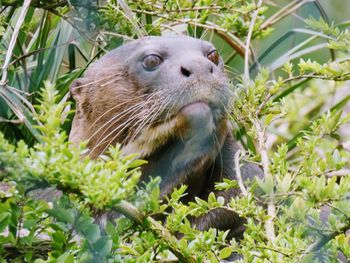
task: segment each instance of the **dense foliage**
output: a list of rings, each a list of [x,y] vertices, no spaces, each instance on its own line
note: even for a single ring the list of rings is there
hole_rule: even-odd
[[[350,260],[350,203],[349,136],[345,130],[350,117],[346,112],[350,95],[346,82],[350,77],[349,47],[350,35],[346,29],[350,22],[330,23],[319,1],[210,1],[112,1],[70,1],[0,0],[0,60],[3,65],[0,84],[0,181],[0,256],[2,262],[149,262],[157,261],[214,262],[234,257],[242,262],[337,262],[338,258]],[[74,107],[67,92],[71,82],[83,73],[87,66],[105,52],[122,44],[124,40],[149,35],[170,34],[173,30],[213,41],[221,52],[232,81],[232,91],[235,95],[231,107],[235,136],[243,148],[234,156],[237,167],[244,161],[260,163],[265,178],[249,182],[225,181],[217,184],[218,190],[238,186],[243,193],[225,205],[223,198],[211,194],[208,199],[187,204],[181,203],[181,197],[186,194],[186,186],[176,189],[166,201],[159,202],[159,178],[155,178],[147,184],[138,184],[142,160],[135,160],[135,155],[121,157],[120,146],[111,147],[108,154],[96,160],[81,157],[86,151],[84,143],[78,148],[72,148],[66,140]],[[199,231],[191,227],[187,217],[201,215],[219,207],[234,211],[246,220],[246,230],[242,240],[227,240],[227,233],[214,229]],[[107,213],[119,213],[115,222],[97,223]],[[294,20],[294,27],[286,29],[282,22]],[[301,13],[304,9],[314,17],[303,18]],[[46,197],[41,199],[36,196],[44,191]]]

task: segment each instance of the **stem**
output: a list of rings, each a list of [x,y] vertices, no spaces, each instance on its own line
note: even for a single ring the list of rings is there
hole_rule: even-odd
[[[133,12],[128,5],[124,0],[117,0],[118,3],[123,11],[123,16],[124,14],[125,18],[129,20],[129,21],[133,26],[139,38],[145,36],[146,34],[146,33],[138,22],[135,18],[135,16]]]
[[[230,45],[242,58],[245,54],[245,50],[242,48],[243,44],[236,44],[242,42],[236,37],[234,35],[227,32],[222,31],[215,29],[214,28],[214,32],[218,35]]]
[[[20,29],[23,23],[27,13],[30,6],[31,0],[25,0],[22,8],[17,22],[14,29],[8,48],[5,59],[3,67],[2,77],[0,81],[0,86],[5,85],[7,81],[8,66],[9,66],[12,55],[17,39]]]
[[[186,251],[182,249],[178,244],[179,242],[177,238],[173,236],[170,232],[154,219],[141,213],[139,209],[132,204],[126,201],[122,200],[115,205],[111,208],[113,209],[129,218],[142,227],[150,230],[157,234],[169,247],[169,249],[181,262],[190,263],[195,262],[195,259]],[[62,185],[59,181],[48,181],[44,178],[44,182],[50,184],[55,184],[57,188],[63,192],[68,193],[74,193],[84,198],[84,196],[80,189]]]
[[[309,2],[313,2],[313,0],[302,0],[304,1],[296,0],[298,1],[294,1],[284,7],[272,16],[261,25],[260,30],[263,30],[271,26],[285,17],[292,13],[303,5]]]
[[[257,7],[252,16],[248,33],[245,46],[244,63],[244,75],[243,80],[246,86],[247,85],[248,85],[250,80],[249,65],[250,49],[251,40],[255,23],[256,23],[257,16],[260,8],[263,2],[263,0],[259,0],[257,6]]]
[[[188,254],[188,252],[182,250],[178,245],[178,240],[165,228],[162,225],[152,218],[144,215],[134,206],[130,203],[126,201],[122,201],[116,205],[116,210],[126,216],[140,225],[151,230],[160,236],[163,241],[169,246],[169,250],[182,262],[195,262],[195,259]]]
[[[238,184],[243,195],[243,196],[247,196],[248,194],[248,193],[244,185],[243,180],[241,174],[241,172],[239,160],[241,152],[240,148],[235,154],[234,157],[235,163],[235,167],[236,173]]]
[[[347,223],[347,224],[340,228],[340,229],[329,234],[324,234],[321,238],[317,240],[311,245],[306,249],[306,253],[304,254],[308,255],[310,253],[314,253],[318,251],[329,242],[335,238],[337,236],[341,234],[346,234],[347,232],[350,228],[350,222]]]
[[[271,177],[273,178],[270,172],[269,165],[268,152],[267,152],[265,136],[265,131],[261,125],[258,119],[254,119],[253,121],[253,125],[254,125],[257,131],[258,145],[258,149],[261,156],[261,160],[263,168],[264,176],[264,178]],[[271,242],[272,244],[275,240],[275,234],[274,221],[273,221],[276,215],[276,208],[274,202],[274,192],[270,193],[267,209],[267,212],[270,218],[266,220],[265,227],[266,235]]]
[[[116,205],[115,209],[130,219],[134,221],[138,224],[143,224],[145,217],[137,208],[130,203],[126,201],[122,200]]]
[[[146,10],[136,9],[135,8],[134,12],[142,14],[146,14],[158,17],[163,19],[169,21],[180,23],[184,23],[195,26],[214,31],[217,34],[222,38],[234,49],[243,57],[245,51],[244,48],[244,43],[237,37],[232,33],[230,33],[227,29],[223,28],[220,27],[215,24],[211,23],[208,21],[205,22],[205,24],[195,21],[194,22],[190,19],[186,19],[186,18],[181,19],[173,18],[168,15],[164,15],[156,12]],[[162,24],[161,26],[169,29],[167,25]]]
[[[332,177],[336,176],[337,177],[348,176],[350,173],[350,169],[344,168],[339,170],[328,172],[325,173],[327,177]]]
[[[348,72],[343,74],[335,76],[327,76],[323,75],[311,74],[299,75],[288,78],[282,81],[282,83],[283,85],[289,82],[294,80],[305,79],[313,79],[313,78],[325,80],[342,81],[344,81],[349,80],[350,72]]]

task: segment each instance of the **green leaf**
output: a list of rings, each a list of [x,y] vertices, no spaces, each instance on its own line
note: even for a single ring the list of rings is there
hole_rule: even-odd
[[[0,232],[2,232],[8,225],[10,221],[10,216],[5,214],[0,221]]]
[[[76,227],[78,232],[85,238],[90,242],[94,243],[95,242],[100,238],[101,234],[98,225],[92,223],[85,219],[81,221],[76,225]]]
[[[269,194],[273,193],[274,186],[274,182],[273,177],[274,176],[270,175],[264,178],[265,179],[256,178],[256,181],[258,185],[265,194]]]
[[[222,259],[228,258],[232,253],[233,251],[232,247],[224,247],[226,248],[221,249],[219,254],[219,258]]]
[[[288,173],[286,174],[285,174],[283,179],[282,180],[281,185],[280,183],[281,190],[283,193],[287,193],[288,192],[292,182],[291,177],[292,176]]]
[[[63,232],[61,231],[57,231],[53,233],[52,234],[53,240],[58,243],[63,244],[65,243],[66,238]]]
[[[58,208],[60,207],[48,210],[47,209],[47,213],[55,218],[59,221],[72,224],[74,221],[74,216],[72,211],[62,208]]]
[[[103,258],[107,256],[110,252],[112,248],[112,241],[109,237],[105,236],[104,236],[99,239],[93,244],[93,248],[99,255],[99,257]]]
[[[208,197],[208,204],[211,205],[216,203],[216,198],[214,193],[212,192],[211,192]]]
[[[107,221],[105,229],[106,233],[112,238],[114,245],[118,245],[119,241],[119,236],[114,225],[111,222]]]
[[[18,220],[20,216],[20,209],[19,205],[11,202],[10,204],[11,212],[10,222],[9,222],[11,226],[16,228],[18,224]],[[15,235],[14,231],[13,234]]]
[[[63,254],[58,258],[57,259],[57,263],[74,263],[74,256],[68,252],[66,252]]]
[[[32,251],[28,251],[25,255],[25,260],[26,262],[30,262],[32,259],[34,252]]]
[[[131,169],[142,166],[143,164],[147,164],[148,162],[144,160],[136,160],[132,161],[132,162],[128,164],[128,167]]]

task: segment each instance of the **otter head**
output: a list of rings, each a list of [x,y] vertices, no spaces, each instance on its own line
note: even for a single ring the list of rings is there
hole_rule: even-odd
[[[188,37],[154,37],[140,40],[135,43],[126,62],[129,65],[127,71],[135,78],[139,86],[144,92],[156,97],[158,101],[159,116],[164,119],[176,115],[181,108],[192,103],[199,101],[206,103],[213,110],[219,110],[227,104],[227,81],[223,72],[223,64],[222,60],[214,46],[208,42]]]
[[[145,174],[161,175],[164,193],[168,193],[176,186],[182,183],[190,184],[189,180],[196,181],[212,163],[220,151],[227,134],[227,108],[229,97],[228,81],[224,72],[222,60],[212,43],[184,36],[175,37],[148,37],[133,41],[112,51],[90,66],[84,77],[75,81],[71,88],[71,92],[77,103],[77,109],[69,139],[74,143],[87,139],[90,156],[94,158],[105,152],[110,144],[121,143],[124,154],[139,153],[141,158],[147,159],[149,163],[144,169]]]

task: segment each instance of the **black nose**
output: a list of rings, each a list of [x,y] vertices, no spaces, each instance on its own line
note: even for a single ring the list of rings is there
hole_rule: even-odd
[[[205,58],[195,58],[189,57],[183,59],[181,64],[180,65],[180,71],[182,75],[188,78],[189,77],[201,77],[209,74],[213,74],[214,70],[214,67],[212,62]]]
[[[185,67],[181,66],[181,72],[184,76],[189,77],[191,74],[190,70],[186,69]]]

